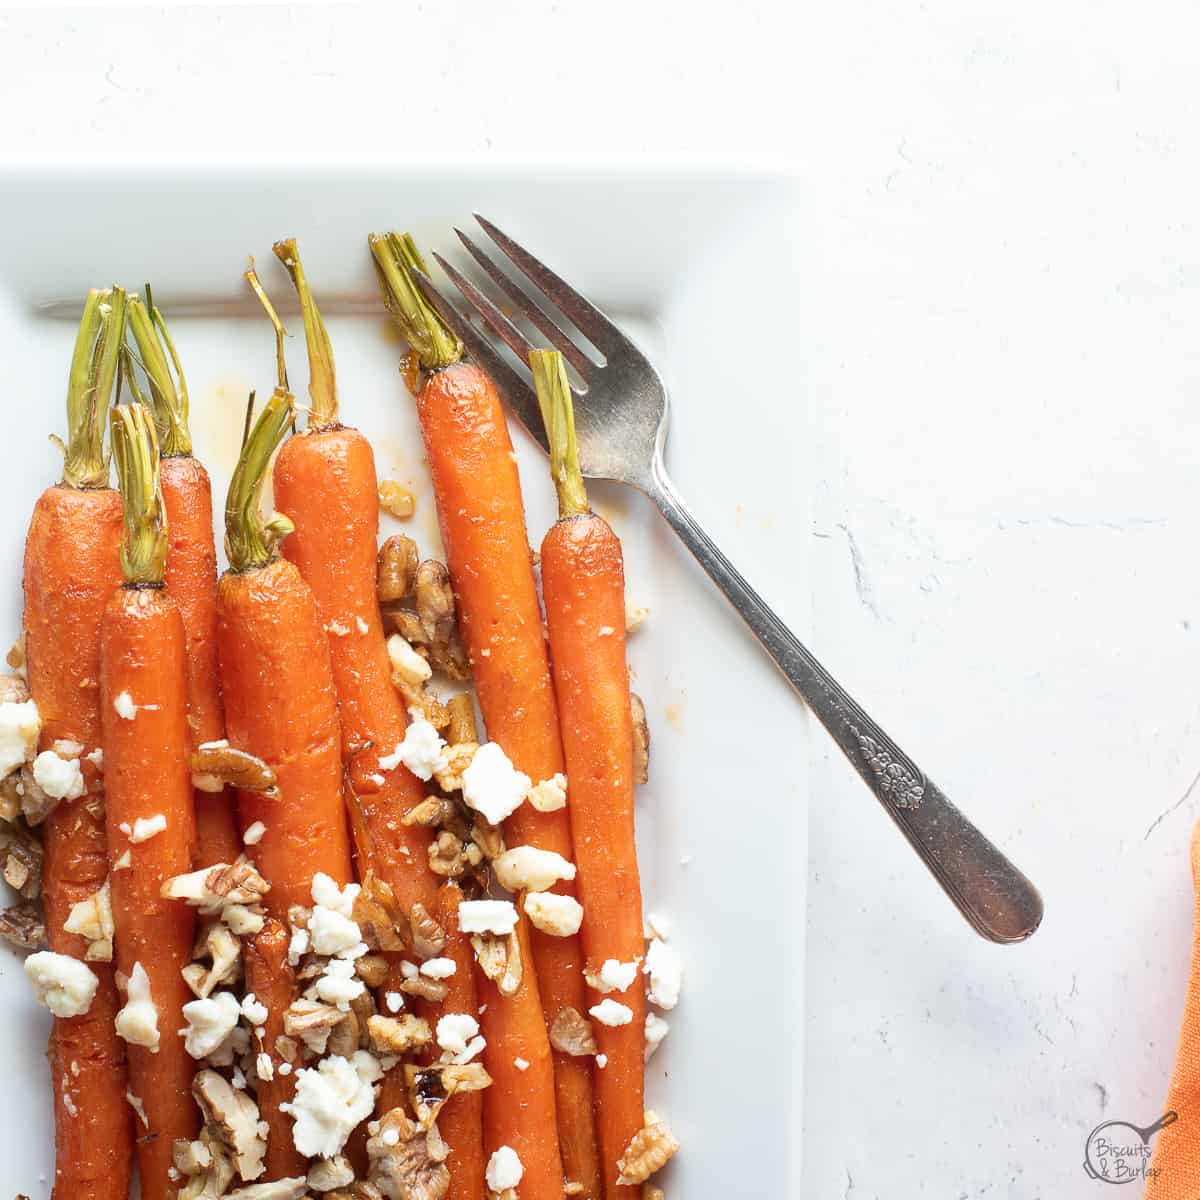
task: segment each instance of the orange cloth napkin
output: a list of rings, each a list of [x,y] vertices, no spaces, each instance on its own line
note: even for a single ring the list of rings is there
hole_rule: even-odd
[[[1200,827],[1198,823],[1191,840],[1191,865],[1197,900],[1189,981],[1177,1058],[1164,1109],[1178,1114],[1178,1119],[1157,1133],[1144,1195],[1149,1200],[1196,1200],[1200,1195]]]

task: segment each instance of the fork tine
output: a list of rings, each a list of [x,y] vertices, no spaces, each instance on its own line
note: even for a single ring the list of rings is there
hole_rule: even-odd
[[[619,349],[636,350],[631,341],[596,307],[561,278],[482,215],[474,213],[476,220],[492,240],[525,275],[603,352]]]
[[[455,228],[456,235],[476,263],[530,321],[586,380],[598,365],[585,354],[544,310],[522,289],[461,229]]]
[[[438,253],[434,251],[433,256],[458,290],[499,338],[504,341],[523,364],[527,364],[529,354],[535,348],[497,306]]]
[[[466,347],[469,356],[488,373],[510,407],[529,433],[548,453],[549,447],[536,396],[529,384],[506,362],[502,359],[486,338],[482,337],[454,306],[449,303],[423,273],[414,271],[418,284],[426,298]]]

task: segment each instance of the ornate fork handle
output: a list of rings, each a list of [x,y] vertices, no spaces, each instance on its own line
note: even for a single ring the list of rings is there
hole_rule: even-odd
[[[658,455],[647,491],[671,526],[740,615],[845,754],[962,914],[981,935],[996,942],[1015,942],[1030,936],[1040,924],[1044,905],[1036,888],[945,796],[839,684],[774,613],[726,557],[675,492]]]

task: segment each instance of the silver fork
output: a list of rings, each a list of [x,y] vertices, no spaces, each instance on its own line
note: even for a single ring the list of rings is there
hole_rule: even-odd
[[[1040,923],[1044,907],[1036,887],[943,794],[837,682],[774,613],[726,557],[679,497],[666,474],[663,453],[669,407],[665,385],[646,357],[604,314],[551,270],[478,213],[476,219],[494,244],[606,359],[600,366],[519,284],[460,229],[455,231],[476,264],[551,345],[560,350],[587,386],[574,412],[583,475],[627,483],[647,494],[828,731],[965,918],[984,937],[997,942],[1017,942],[1031,935]],[[489,373],[528,432],[546,449],[546,438],[536,397],[526,375],[515,370],[423,276],[420,283],[428,298],[463,341],[470,355]],[[533,345],[495,303],[441,255],[434,256],[453,283],[486,324],[525,365]]]

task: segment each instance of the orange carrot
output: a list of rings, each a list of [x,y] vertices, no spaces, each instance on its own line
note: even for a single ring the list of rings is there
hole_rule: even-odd
[[[515,458],[498,395],[486,373],[461,360],[462,346],[423,299],[411,270],[424,268],[412,240],[391,234],[370,241],[393,310],[427,376],[417,391],[417,406],[434,486],[442,535],[487,734],[535,784],[563,771],[562,750]],[[599,1197],[599,1170],[592,1111],[591,1063],[587,1060],[556,1053],[553,1059],[562,1171],[568,1182],[583,1185],[583,1197]],[[546,1029],[566,1006],[582,1011],[586,1005],[582,953],[577,937],[555,938],[527,928],[522,914],[522,936],[532,948],[526,962],[528,987],[534,986],[528,966],[534,964]],[[505,1012],[528,1002],[524,995],[488,1004],[488,1071],[495,1063],[520,1096],[533,1090],[532,1071],[514,1072],[512,1058],[541,1061],[543,1054],[508,1050],[507,1039],[528,1035],[528,1030],[504,1028]],[[523,804],[506,822],[508,840],[572,857],[568,817],[563,811],[543,813]],[[528,1118],[520,1103],[512,1103],[507,1086],[497,1084],[484,1095],[489,1150],[494,1151],[508,1129],[515,1138]],[[572,886],[564,882],[554,889],[571,895]]]
[[[191,749],[224,738],[224,721],[216,642],[216,556],[214,544],[211,484],[205,467],[194,457],[188,420],[189,404],[185,377],[165,323],[146,284],[144,304],[138,297],[131,298],[129,322],[150,387],[150,400],[162,457],[160,475],[170,540],[165,584],[182,617],[186,636],[188,723]],[[236,825],[233,793],[227,788],[210,785],[196,787],[196,865],[234,861],[242,849]]]
[[[278,920],[268,917],[261,932],[244,943],[245,987],[269,1010],[261,1040],[262,1051],[270,1055],[274,1067],[272,1080],[259,1079],[257,1097],[261,1117],[268,1125],[264,1180],[292,1178],[306,1174],[305,1158],[294,1147],[291,1118],[279,1108],[293,1100],[295,1088],[295,1073],[283,1074],[279,1068],[283,1060],[277,1050],[276,1041],[284,1032],[284,1015],[296,996],[295,974],[288,962],[289,928]]]
[[[83,959],[88,943],[63,928],[74,906],[100,890],[108,874],[102,780],[89,754],[101,746],[99,683],[100,624],[108,600],[120,583],[121,502],[108,484],[109,472],[103,446],[106,409],[123,333],[125,293],[117,289],[89,294],[74,353],[68,397],[69,434],[63,481],[42,494],[35,507],[26,542],[24,565],[24,621],[29,688],[42,716],[41,749],[50,749],[60,738],[86,747],[82,764],[87,790],[78,800],[60,802],[44,825],[43,893],[50,950]],[[55,1200],[126,1200],[131,1176],[134,1114],[125,1100],[126,1053],[113,1025],[119,1002],[111,964],[89,963],[100,983],[88,1013],[54,1020],[49,1052],[56,1126]]]
[[[446,1164],[450,1172],[450,1186],[445,1200],[483,1200],[486,1163],[482,1127],[483,1093],[476,1091],[453,1095],[441,1111],[438,1120],[439,1130],[451,1152]],[[443,955],[456,963],[456,972],[446,980],[447,995],[432,1018],[451,1013],[461,1013],[476,1016],[478,1012],[478,999],[473,970],[473,954],[468,937],[460,932],[458,925],[458,909],[464,895],[456,883],[450,882],[439,890],[436,905],[436,918],[446,932],[448,941]]]
[[[165,1200],[177,1190],[171,1177],[173,1141],[195,1137],[200,1119],[190,1091],[196,1067],[177,1031],[184,1025],[183,1008],[193,997],[180,972],[192,959],[195,910],[160,896],[165,881],[190,870],[195,833],[187,725],[185,643],[182,617],[163,587],[167,542],[158,477],[158,449],[149,412],[137,404],[112,409],[112,441],[124,506],[125,532],[120,555],[126,584],[111,596],[101,626],[100,677],[111,898],[118,968],[130,982],[131,1004],[138,973],[144,973],[156,1015],[155,1027],[132,1030],[125,1022],[127,1010],[117,1018],[117,1029],[128,1041],[130,1088],[140,1102],[137,1153],[142,1196],[147,1200]]]
[[[259,512],[259,497],[269,459],[293,419],[290,394],[277,388],[247,439],[231,484],[226,507],[226,550],[230,566],[218,582],[218,645],[230,744],[263,759],[276,774],[276,793],[239,793],[239,810],[243,828],[260,821],[266,830],[251,850],[257,868],[272,886],[265,900],[270,913],[285,922],[291,905],[310,905],[313,875],[322,871],[342,886],[353,877],[343,799],[340,735],[328,649],[315,599],[294,565],[278,556],[277,542],[290,531],[290,522],[277,514],[265,522]]]
[[[560,519],[545,536],[541,550],[542,584],[570,789],[568,805],[576,850],[577,878],[584,911],[581,935],[589,962],[597,968],[609,958],[622,963],[640,962],[644,948],[642,906],[634,833],[633,727],[625,645],[625,598],[622,547],[607,522],[590,511],[577,461],[570,391],[561,354],[536,350],[530,357],[552,453],[552,467],[559,494]],[[643,1123],[646,1000],[641,981],[636,976],[631,986],[613,998],[633,1011],[632,1021],[616,1028],[597,1023],[594,1036],[608,1063],[594,1078],[606,1200],[637,1200],[639,1187],[617,1185],[618,1160]]]
[[[315,594],[328,639],[342,731],[342,753],[356,797],[364,837],[355,840],[361,874],[370,866],[390,885],[404,912],[419,902],[431,913],[439,882],[428,866],[429,829],[402,824],[401,817],[425,797],[425,788],[403,765],[384,771],[378,763],[403,740],[408,722],[402,698],[394,685],[376,593],[376,565],[379,507],[377,478],[372,447],[359,430],[340,424],[333,354],[325,327],[306,280],[294,239],[277,243],[274,251],[290,272],[300,299],[309,354],[311,407],[307,429],[283,444],[274,467],[274,502],[295,526],[282,549]]]

